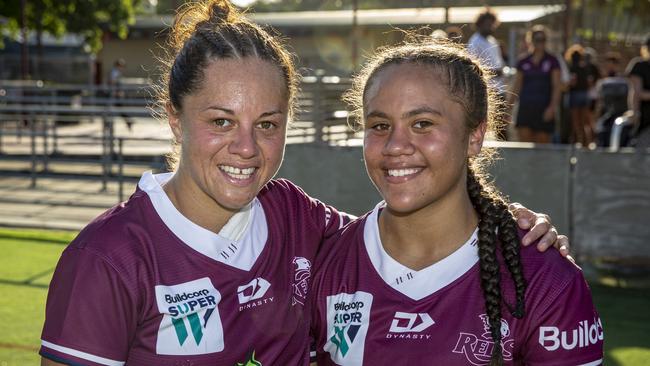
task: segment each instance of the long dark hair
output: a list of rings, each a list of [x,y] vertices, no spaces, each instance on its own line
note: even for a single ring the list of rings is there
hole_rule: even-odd
[[[514,317],[521,318],[524,314],[524,295],[526,288],[520,257],[520,245],[516,223],[508,209],[506,202],[497,190],[487,182],[484,167],[494,154],[494,150],[483,148],[479,155],[469,159],[467,173],[467,190],[472,203],[479,217],[478,232],[478,248],[481,284],[485,300],[485,307],[494,344],[490,365],[501,365],[503,361],[501,342],[502,338],[501,329],[502,303],[505,303],[508,309]],[[465,114],[465,123],[468,131],[473,131],[486,122],[488,131],[494,132],[497,122],[503,120],[499,115],[501,109],[495,92],[489,86],[489,71],[467,53],[463,47],[454,43],[438,40],[411,41],[399,46],[389,47],[378,50],[354,80],[352,88],[344,95],[344,99],[350,104],[358,122],[362,123],[365,92],[378,72],[390,65],[410,63],[429,66],[433,72],[437,73],[445,83],[450,96],[463,107]],[[502,299],[500,280],[500,265],[497,255],[499,245],[504,260],[514,282],[516,297],[515,304],[509,304]]]

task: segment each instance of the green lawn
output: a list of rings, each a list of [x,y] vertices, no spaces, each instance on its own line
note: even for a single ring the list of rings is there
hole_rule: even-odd
[[[38,349],[41,329],[44,317],[44,307],[48,284],[58,258],[66,243],[74,237],[75,233],[24,230],[0,229],[0,294],[0,366],[24,366],[39,365]],[[627,366],[650,366],[650,296],[650,289],[632,289],[612,287],[592,284],[593,296],[601,316],[605,332],[606,365]]]

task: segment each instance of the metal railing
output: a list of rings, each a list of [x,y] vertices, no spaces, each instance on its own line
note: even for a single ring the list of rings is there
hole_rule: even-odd
[[[103,190],[107,189],[108,182],[117,180],[119,200],[124,199],[123,182],[132,178],[124,168],[139,168],[139,172],[148,169],[165,170],[164,154],[171,151],[171,138],[135,137],[127,133],[116,134],[116,126],[120,119],[132,120],[136,123],[157,117],[158,111],[152,107],[153,89],[149,84],[121,86],[121,96],[116,98],[115,89],[103,86],[69,85],[50,86],[39,82],[0,82],[0,161],[23,162],[18,168],[5,165],[0,170],[4,174],[29,174],[32,188],[36,186],[39,177],[58,177],[88,179],[101,179]],[[345,144],[356,133],[349,128],[346,107],[339,97],[350,85],[349,79],[332,76],[313,76],[303,78],[300,92],[297,98],[297,110],[287,134],[287,143]],[[93,132],[61,133],[60,129],[68,125],[81,126],[94,126]],[[140,155],[132,153],[134,144],[141,148],[143,144],[155,145],[155,153]],[[88,147],[72,152],[67,149],[70,145]]]

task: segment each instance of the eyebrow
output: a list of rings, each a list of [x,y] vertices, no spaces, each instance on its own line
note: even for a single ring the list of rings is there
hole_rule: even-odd
[[[219,110],[231,115],[235,115],[235,114],[234,110],[218,106],[211,106],[205,109],[206,110]],[[262,112],[258,118],[266,117],[278,114],[283,114],[283,110],[271,110],[273,111]]]
[[[413,110],[406,112],[402,115],[402,118],[408,118],[416,116],[422,114],[432,114],[440,116],[444,116],[441,112],[435,109],[428,107],[420,107]],[[388,119],[389,118],[387,114],[383,112],[379,111],[371,111],[366,115],[366,119],[371,117],[382,118]]]

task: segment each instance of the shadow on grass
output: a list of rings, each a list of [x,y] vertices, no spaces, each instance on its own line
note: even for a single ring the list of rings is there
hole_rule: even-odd
[[[628,288],[614,287],[597,284],[592,284],[591,288],[594,302],[603,324],[605,339],[605,364],[618,366],[623,365],[612,356],[612,351],[635,348],[641,348],[650,352],[650,316],[648,310],[650,306],[650,296],[648,296],[649,288]]]
[[[0,284],[37,288],[47,289],[49,286],[49,284],[45,284],[35,283],[35,281],[54,272],[54,268],[50,268],[50,269],[40,272],[29,277],[23,280],[0,279]]]

